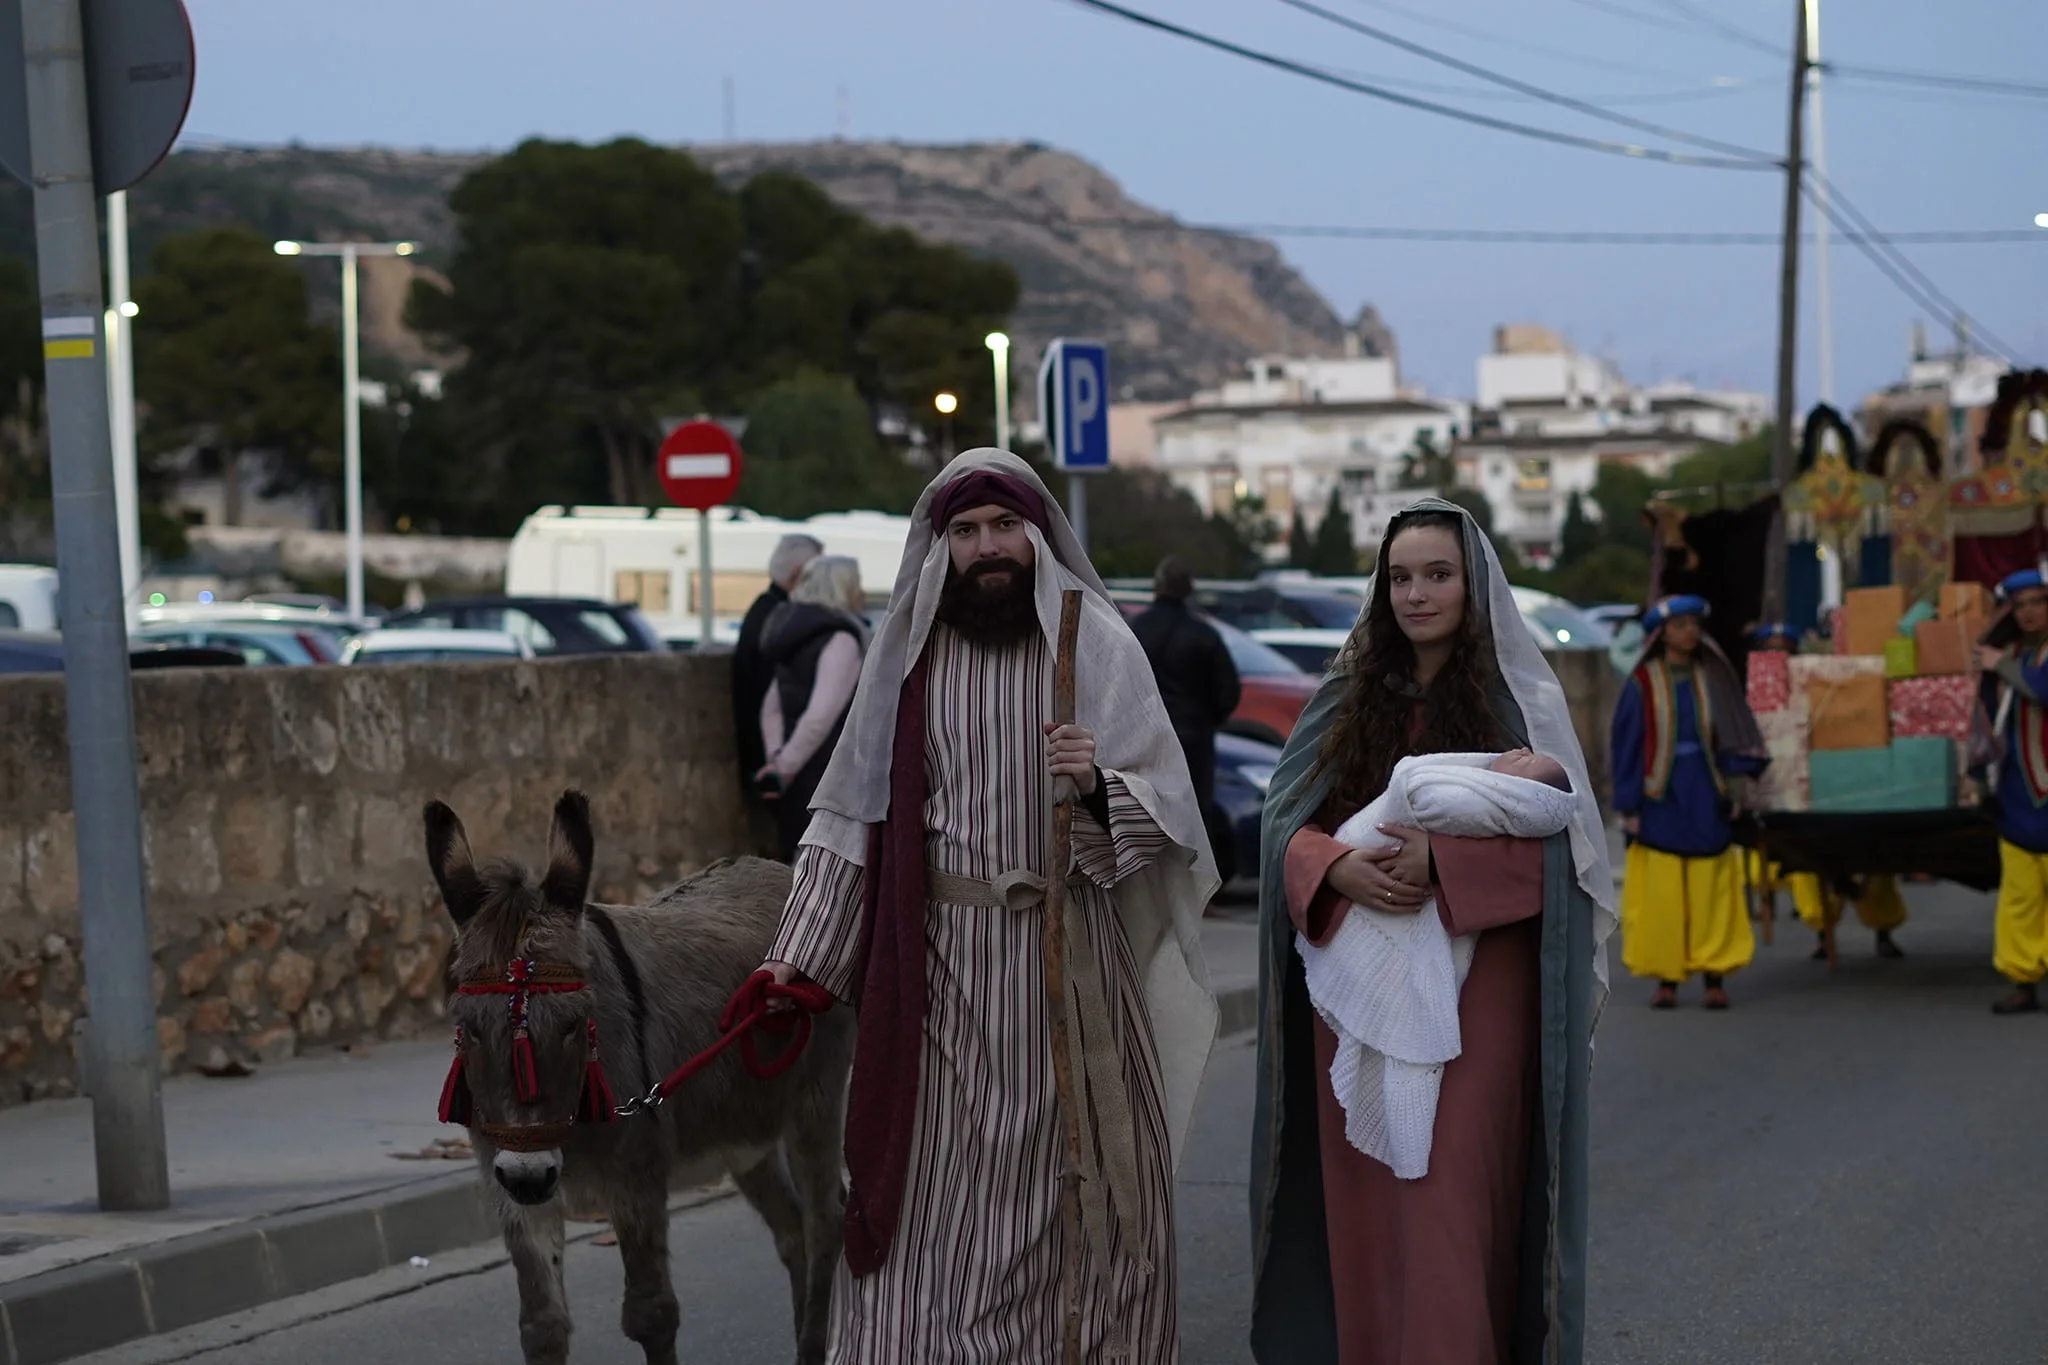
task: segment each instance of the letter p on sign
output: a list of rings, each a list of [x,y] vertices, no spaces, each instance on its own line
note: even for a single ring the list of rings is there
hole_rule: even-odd
[[[1042,415],[1056,467],[1065,470],[1098,470],[1109,465],[1109,438],[1106,349],[1101,343],[1061,338],[1049,344],[1039,373]]]

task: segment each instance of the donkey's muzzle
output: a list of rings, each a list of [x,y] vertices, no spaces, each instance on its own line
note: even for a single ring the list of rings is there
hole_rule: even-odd
[[[524,1206],[534,1206],[546,1203],[556,1195],[560,1181],[560,1160],[553,1153],[500,1153],[493,1164],[493,1175],[499,1185],[512,1200]]]

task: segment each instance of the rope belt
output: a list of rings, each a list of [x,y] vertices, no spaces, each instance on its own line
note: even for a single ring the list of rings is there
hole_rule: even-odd
[[[1070,1174],[1079,1179],[1083,1219],[1098,1268],[1110,1267],[1109,1217],[1112,1204],[1122,1221],[1126,1242],[1147,1274],[1152,1266],[1140,1248],[1145,1222],[1140,1208],[1136,1126],[1121,1058],[1111,1028],[1105,982],[1087,927],[1079,895],[1065,898],[1062,927],[1067,963],[1064,998],[1058,1005],[1065,1015],[1069,1058],[1074,1073],[1087,1079],[1077,1098],[1084,1130],[1094,1133],[1095,1141],[1081,1143],[1081,1170]],[[1048,880],[1030,871],[1012,869],[986,881],[928,868],[927,893],[930,902],[1025,912],[1043,906]],[[1071,891],[1091,885],[1084,876],[1067,880]]]

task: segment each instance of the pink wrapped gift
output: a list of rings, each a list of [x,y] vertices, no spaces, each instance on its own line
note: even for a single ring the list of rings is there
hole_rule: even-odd
[[[1888,686],[1888,703],[1894,736],[1905,738],[1944,738],[1954,740],[1968,740],[1971,717],[1976,698],[1976,689],[1970,677],[1945,675],[1895,679]]]
[[[1759,715],[1783,709],[1789,704],[1791,692],[1789,665],[1792,657],[1783,652],[1758,650],[1750,653],[1747,660],[1747,703],[1752,712]]]
[[[1841,608],[1833,608],[1826,612],[1832,654],[1840,656],[1848,654],[1848,640],[1845,614]]]

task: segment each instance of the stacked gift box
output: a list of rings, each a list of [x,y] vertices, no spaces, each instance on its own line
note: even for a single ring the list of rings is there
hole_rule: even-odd
[[[1833,653],[1796,655],[1759,651],[1750,654],[1746,695],[1764,736],[1770,760],[1760,791],[1767,809],[1845,813],[1939,809],[1956,805],[1977,696],[1974,651],[1989,622],[1989,594],[1976,583],[1944,586],[1938,603],[1909,607],[1901,587],[1853,589],[1829,622]]]

